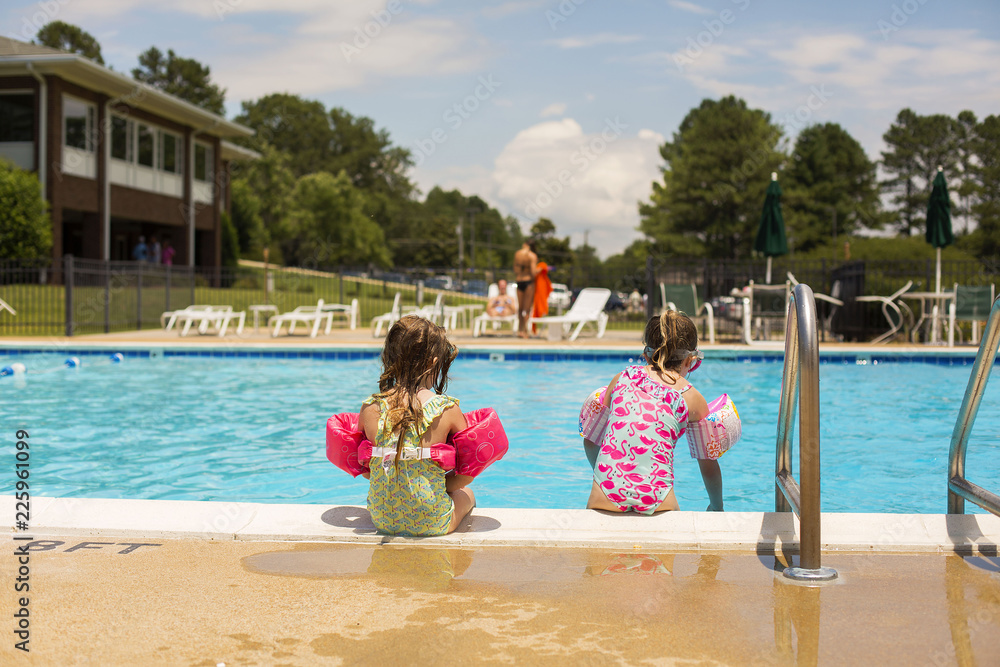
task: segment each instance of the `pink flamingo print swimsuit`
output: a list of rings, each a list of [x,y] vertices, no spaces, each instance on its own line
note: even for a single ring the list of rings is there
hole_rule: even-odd
[[[688,417],[688,409],[680,391],[658,383],[649,377],[642,366],[628,366],[621,374],[612,393],[608,426],[601,443],[594,470],[594,479],[610,501],[622,511],[633,511],[643,514],[652,514],[667,497],[673,486],[673,459],[676,441],[684,434]]]

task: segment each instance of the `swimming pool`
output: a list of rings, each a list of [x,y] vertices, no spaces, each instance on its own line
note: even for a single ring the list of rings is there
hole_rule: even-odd
[[[335,412],[356,411],[377,383],[378,365],[370,352],[346,353],[340,358],[230,358],[167,355],[156,358],[130,356],[123,365],[99,364],[100,356],[84,357],[82,368],[0,379],[0,397],[5,437],[21,427],[31,433],[32,494],[44,496],[364,504],[368,483],[341,473],[324,458],[324,420]],[[883,356],[835,359],[820,366],[824,512],[945,512],[948,445],[972,366],[890,362]],[[461,399],[463,410],[494,406],[510,435],[511,451],[474,483],[479,505],[485,507],[582,507],[589,491],[590,472],[575,428],[580,404],[587,392],[604,384],[627,363],[620,354],[585,361],[457,359],[449,392]],[[772,355],[729,361],[712,354],[691,379],[708,399],[727,391],[743,416],[744,439],[722,459],[727,511],[768,511],[773,509],[775,430],[782,366]],[[970,443],[967,468],[970,479],[994,491],[1000,486],[1000,381],[995,376],[987,389]],[[704,510],[708,500],[695,465],[681,440],[675,462],[676,491],[682,509]],[[28,362],[29,370],[60,368],[66,353],[0,356],[0,367],[15,361]],[[0,494],[13,492],[12,475],[0,480]],[[967,512],[982,511],[968,502]]]

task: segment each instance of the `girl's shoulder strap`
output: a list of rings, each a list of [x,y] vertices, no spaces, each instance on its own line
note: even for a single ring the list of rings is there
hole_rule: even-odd
[[[685,393],[689,390],[693,388],[693,384],[689,383],[682,389],[678,390],[680,394],[684,394]]]

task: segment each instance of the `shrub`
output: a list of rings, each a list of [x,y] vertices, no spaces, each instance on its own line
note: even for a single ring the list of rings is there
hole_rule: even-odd
[[[51,223],[48,211],[48,205],[43,197],[38,179],[35,174],[18,168],[8,161],[0,159],[0,257],[29,259],[46,258],[50,256],[53,244]]]

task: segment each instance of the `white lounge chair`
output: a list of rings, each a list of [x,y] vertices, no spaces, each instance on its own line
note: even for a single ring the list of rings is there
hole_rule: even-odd
[[[16,316],[16,312],[11,306],[1,299],[0,300],[0,310],[8,310],[11,314]]]
[[[346,317],[348,321],[350,329],[355,331],[359,316],[359,302],[356,298],[352,300],[350,305],[338,304],[324,304],[322,310],[331,314],[331,316],[328,320],[325,332],[327,334],[331,332],[333,316],[341,315]]]
[[[165,331],[170,331],[174,326],[181,315],[194,312],[204,312],[213,310],[213,306],[209,305],[192,305],[182,309],[170,311],[166,311],[161,314],[161,324],[165,329]]]
[[[387,330],[401,317],[401,309],[400,305],[401,297],[401,292],[396,292],[394,298],[392,306],[389,312],[374,317],[371,321],[371,325],[373,329],[373,336],[377,337],[381,335],[382,326],[385,325]]]
[[[568,339],[574,342],[586,324],[591,323],[596,326],[598,339],[603,337],[608,320],[608,315],[604,312],[604,308],[611,296],[611,291],[606,288],[585,288],[579,294],[569,310],[562,316],[551,316],[529,319],[529,326],[533,324],[546,324],[549,328],[549,340],[558,340],[568,329],[570,325],[577,324]]]
[[[299,306],[292,311],[274,316],[271,321],[275,325],[271,337],[277,337],[283,325],[287,322],[289,335],[293,334],[297,323],[312,325],[310,337],[316,338],[320,325],[325,319],[327,323],[326,331],[329,332],[332,322],[333,312],[324,312],[324,301],[320,298],[315,306]]]
[[[447,327],[447,323],[448,319],[445,314],[444,297],[444,292],[438,292],[433,305],[418,307],[410,307],[405,314],[418,316],[440,325]]]
[[[216,306],[210,311],[200,315],[196,318],[200,322],[199,333],[206,333],[209,327],[214,325],[218,330],[218,335],[221,337],[225,336],[228,326],[233,319],[237,319],[237,327],[236,331],[237,335],[241,334],[244,328],[246,315],[245,311],[233,311],[231,306]],[[186,335],[191,322],[187,322],[182,335]]]
[[[485,330],[487,325],[491,325],[494,331],[506,324],[511,324],[515,334],[518,330],[518,324],[517,307],[515,304],[515,311],[512,315],[494,317],[485,312],[476,317],[473,322],[473,337],[479,337]],[[507,296],[513,298],[516,305],[517,300],[516,283],[508,283],[507,288]],[[488,301],[499,295],[499,287],[494,283],[489,286],[487,297]]]

